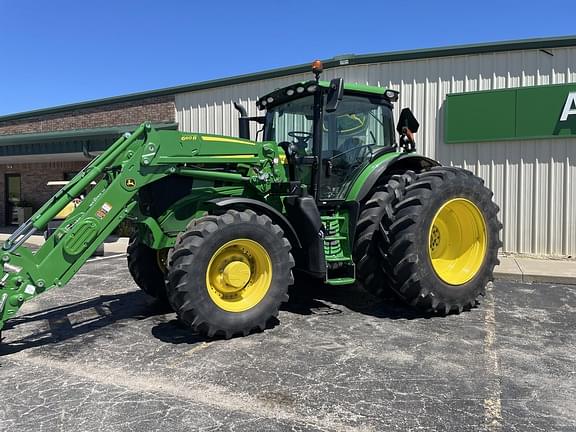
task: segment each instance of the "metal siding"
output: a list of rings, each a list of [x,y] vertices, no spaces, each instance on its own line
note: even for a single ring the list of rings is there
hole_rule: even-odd
[[[448,93],[576,82],[576,47],[549,49],[553,56],[538,50],[504,52],[347,66],[328,69],[324,75],[325,80],[341,75],[346,81],[386,86],[402,93],[394,111],[398,114],[403,107],[410,107],[422,124],[418,137],[419,151],[448,165],[461,166],[479,175],[494,192],[495,200],[501,208],[500,217],[504,225],[502,237],[505,252],[535,255],[576,256],[576,212],[572,203],[576,203],[576,138],[506,142],[492,142],[446,145],[443,137],[444,101]],[[185,93],[176,95],[177,120],[181,130],[237,135],[237,114],[232,103],[238,99],[246,106],[250,115],[257,115],[255,103],[258,96],[296,81],[310,79],[311,74],[299,74],[287,77],[270,79],[237,85]]]

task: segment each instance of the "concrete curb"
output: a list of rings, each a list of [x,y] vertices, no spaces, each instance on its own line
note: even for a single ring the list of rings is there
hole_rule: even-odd
[[[112,241],[108,241],[104,243],[104,255],[111,255],[115,254],[126,253],[129,241],[129,238],[125,237],[121,237]]]
[[[576,260],[543,259],[516,257],[500,257],[501,263],[495,268],[494,273],[495,280],[501,280],[528,283],[543,283],[576,285]]]

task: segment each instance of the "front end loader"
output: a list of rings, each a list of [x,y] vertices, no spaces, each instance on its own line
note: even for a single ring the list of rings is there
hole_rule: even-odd
[[[148,294],[170,304],[181,320],[202,335],[230,337],[264,330],[288,297],[288,287],[294,283],[294,275],[307,274],[329,285],[348,285],[359,281],[371,294],[387,297],[390,293],[429,313],[447,314],[475,307],[492,275],[500,245],[498,210],[482,180],[461,168],[447,167],[416,153],[414,135],[419,126],[409,109],[402,110],[395,128],[392,111],[399,93],[379,87],[320,80],[321,62],[313,63],[315,78],[273,91],[257,100],[262,116],[249,117],[240,104],[239,137],[159,130],[144,122],[133,133],[123,135],[62,188],[6,241],[0,253],[0,330],[25,302],[48,290],[65,285],[121,222],[129,219],[136,228],[128,249],[128,268],[137,285]],[[73,200],[78,204],[38,250],[33,252],[24,245],[32,234],[40,232]],[[250,122],[262,128],[261,141],[250,139]],[[89,186],[93,185],[82,201],[76,200]]]

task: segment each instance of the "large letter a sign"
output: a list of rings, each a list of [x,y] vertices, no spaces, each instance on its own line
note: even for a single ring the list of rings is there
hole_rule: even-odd
[[[567,121],[569,116],[572,115],[576,115],[576,92],[572,92],[570,93],[569,93],[564,106],[561,117],[560,116],[560,121]]]

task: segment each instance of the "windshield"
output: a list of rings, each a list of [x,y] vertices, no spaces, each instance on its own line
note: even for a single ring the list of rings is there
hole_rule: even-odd
[[[313,122],[313,96],[309,96],[280,105],[267,112],[267,118],[266,139],[276,141],[277,143],[286,142],[296,142],[297,140],[293,137],[294,133],[303,132],[311,135]],[[310,136],[310,150],[312,140]]]
[[[340,104],[336,112],[324,114],[323,131],[323,151],[334,152],[346,151],[358,146],[368,146],[375,150],[379,147],[390,146],[394,144],[394,134],[390,107],[386,105],[374,104],[368,99],[360,97],[345,97]]]
[[[390,105],[374,103],[365,97],[346,95],[334,113],[324,113],[321,160],[323,165],[321,172],[320,199],[330,199],[341,198],[355,174],[369,162],[372,156],[378,149],[394,145],[394,129]],[[299,156],[311,155],[313,146],[313,96],[308,96],[278,106],[270,110],[267,116],[266,139],[295,144]],[[297,167],[297,180],[309,184],[309,166]],[[332,165],[332,174],[327,176],[325,167],[328,163]]]

